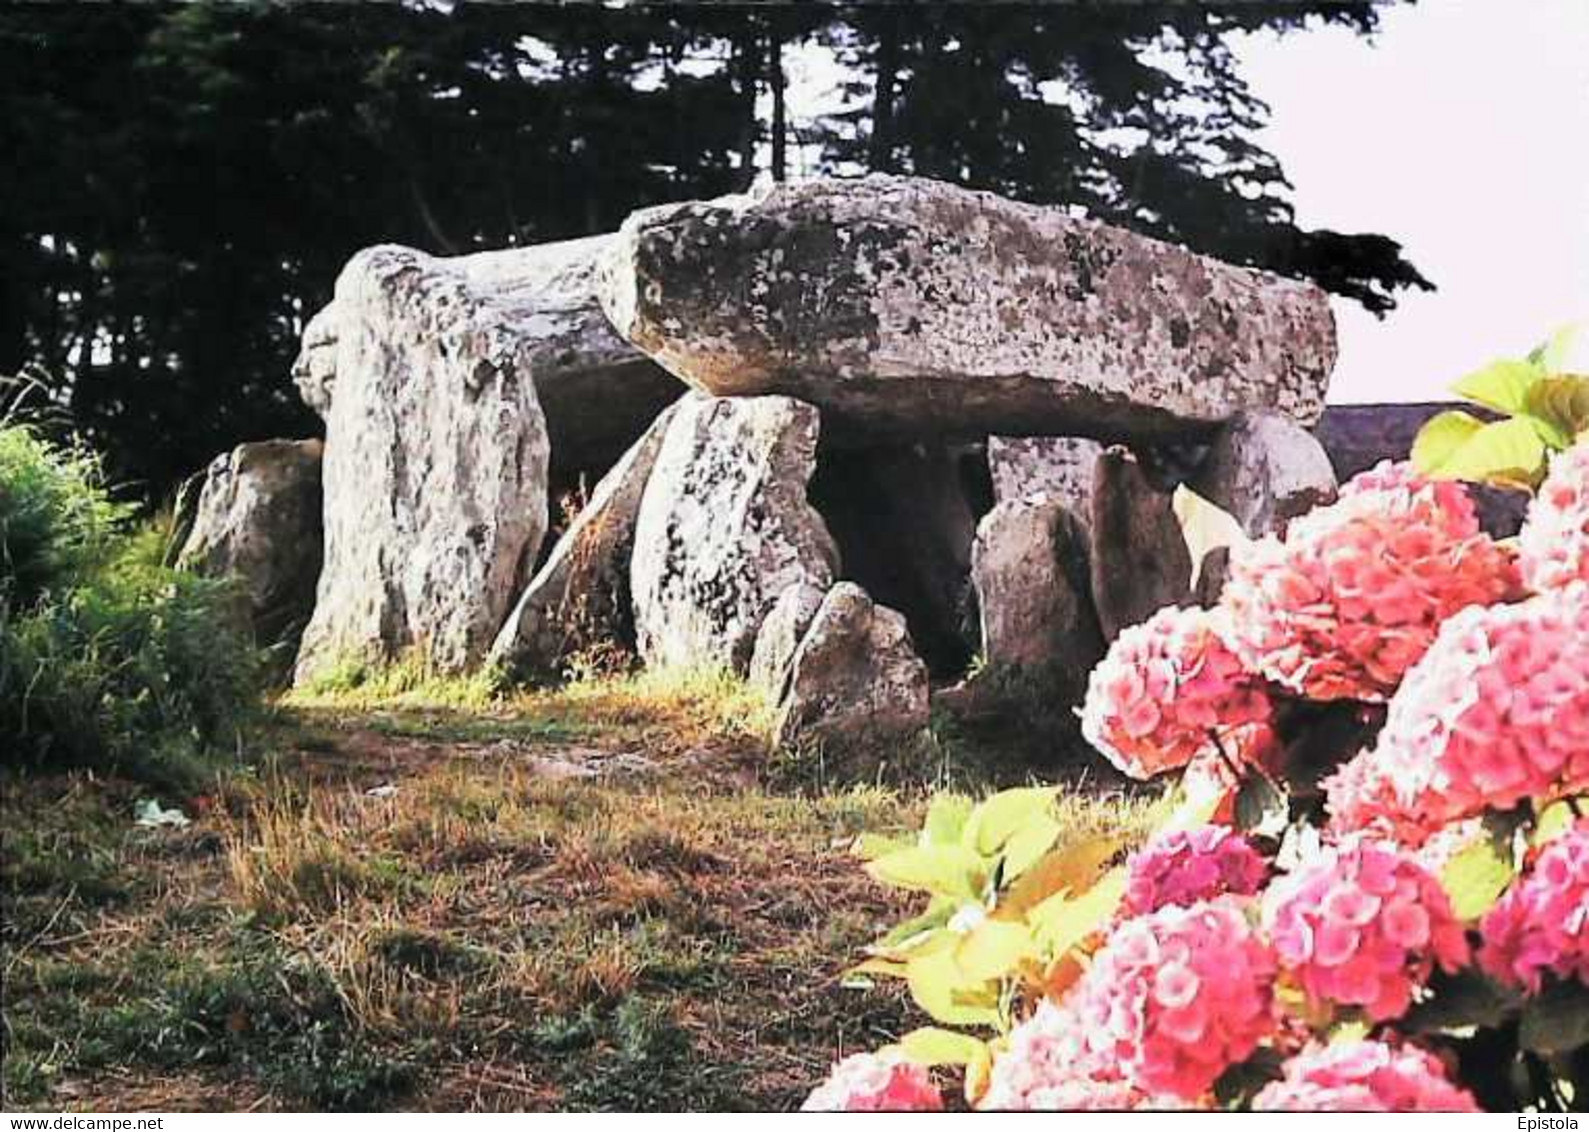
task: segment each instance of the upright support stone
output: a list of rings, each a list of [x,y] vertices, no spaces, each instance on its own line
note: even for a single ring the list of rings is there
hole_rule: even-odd
[[[509,671],[542,672],[553,670],[573,652],[601,643],[633,645],[629,584],[630,562],[641,501],[664,438],[679,406],[667,408],[599,483],[524,592],[495,640],[490,656],[491,662]]]
[[[1109,448],[1098,459],[1091,527],[1090,567],[1094,604],[1105,639],[1112,641],[1122,629],[1142,621],[1162,607],[1181,603],[1190,596],[1192,561],[1169,493],[1158,490],[1147,478],[1135,457],[1123,448]]]
[[[442,670],[459,670],[483,660],[539,547],[547,522],[547,439],[532,375],[534,343],[509,329],[511,315],[479,292],[455,266],[409,249],[384,246],[355,255],[338,279],[335,384],[330,403],[324,464],[325,566],[297,665],[297,681],[308,682],[345,655],[385,661],[413,649]]]
[[[1325,449],[1312,434],[1287,419],[1268,413],[1245,414],[1219,429],[1191,486],[1197,493],[1231,514],[1250,538],[1283,531],[1290,520],[1336,498],[1336,477]]]
[[[978,597],[983,655],[990,666],[1044,669],[1063,667],[1084,672],[1103,655],[1103,643],[1091,597],[1086,529],[1062,501],[1054,497],[1034,496],[999,504],[979,525],[974,554],[973,577]]]
[[[814,407],[786,397],[724,398],[699,397],[683,401],[668,429],[641,503],[630,571],[640,655],[653,667],[722,667],[745,673],[763,620],[784,590],[802,584],[826,591],[838,572],[838,551],[821,517],[806,500],[807,486],[815,466],[820,417]]]

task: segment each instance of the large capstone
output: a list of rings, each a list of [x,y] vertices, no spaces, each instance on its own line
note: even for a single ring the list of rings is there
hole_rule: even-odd
[[[492,648],[491,660],[507,671],[535,674],[554,673],[563,661],[578,652],[603,646],[633,647],[633,631],[629,589],[630,562],[641,501],[664,438],[678,407],[667,408],[599,483],[569,525],[519,599]]]
[[[322,445],[319,441],[274,440],[242,444],[212,460],[198,489],[191,527],[177,561],[182,568],[212,576],[237,578],[246,596],[251,626],[257,640],[268,645],[291,640],[301,631],[312,611],[322,558],[321,479]]]
[[[1308,283],[1230,265],[1053,207],[1035,206],[918,178],[874,177],[781,184],[747,195],[647,209],[630,216],[607,251],[599,293],[618,331],[682,379],[715,395],[787,394],[822,407],[826,425],[874,437],[880,430],[967,435],[1084,435],[1107,439],[1150,439],[1204,432],[1244,410],[1267,408],[1309,424],[1321,413],[1337,345],[1325,293]]]
[[[596,267],[612,236],[600,236],[437,260],[480,300],[490,302],[498,317],[497,334],[515,342],[515,354],[524,359],[538,395],[551,447],[551,483],[563,486],[574,484],[582,474],[596,480],[683,390],[681,384],[616,334],[594,296]],[[328,415],[339,385],[346,380],[338,344],[346,318],[335,299],[308,322],[293,373],[302,398],[324,417]],[[381,366],[380,356],[365,356],[365,364]]]
[[[345,656],[382,660],[413,650],[442,670],[459,670],[484,658],[538,551],[547,526],[547,438],[533,379],[537,340],[514,330],[513,304],[501,305],[453,263],[393,245],[359,252],[340,275],[336,287],[335,386],[329,407],[324,468],[325,566],[298,662],[297,679],[305,683]]]
[[[650,667],[721,667],[744,673],[748,668],[761,623],[785,589],[805,584],[826,592],[838,573],[838,551],[821,517],[807,501],[807,487],[815,466],[820,424],[815,408],[787,397],[689,398],[682,403],[668,428],[641,503],[631,562],[631,584],[638,649]]]

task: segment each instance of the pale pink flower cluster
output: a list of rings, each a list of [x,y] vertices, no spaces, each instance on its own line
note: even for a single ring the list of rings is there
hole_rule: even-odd
[[[1184,908],[1173,906],[1118,924],[1065,1000],[1091,1055],[1118,1066],[1125,1079],[1146,1094],[1166,1093],[1193,1101],[1203,1095],[1229,1066],[1246,1058],[1275,1027],[1273,958],[1232,897]]]
[[[923,1067],[898,1057],[871,1053],[857,1053],[837,1063],[826,1081],[815,1089],[801,1106],[804,1111],[876,1112],[905,1111],[942,1111],[943,1096],[932,1083],[928,1071]]]
[[[1505,810],[1524,798],[1543,799],[1589,787],[1589,587],[1580,584],[1540,595],[1518,605],[1468,609],[1444,624],[1434,645],[1397,690],[1375,748],[1358,756],[1326,785],[1330,808],[1338,829],[1408,830],[1421,826],[1430,829],[1493,807]]]
[[[1292,521],[1283,540],[1274,536],[1234,548],[1221,604],[1230,614],[1231,644],[1249,667],[1283,687],[1313,699],[1385,700],[1429,646],[1441,622],[1463,608],[1516,598],[1520,593],[1520,577],[1511,555],[1480,530],[1472,500],[1461,483],[1422,479],[1406,464],[1383,464],[1344,485],[1338,501]]]
[[[1149,913],[1170,905],[1187,906],[1223,895],[1251,896],[1261,890],[1268,874],[1268,864],[1246,838],[1226,826],[1210,825],[1160,834],[1128,859],[1126,891],[1121,906],[1122,919]]]
[[[1524,580],[1535,591],[1557,588],[1578,581],[1589,582],[1589,443],[1580,443],[1573,448],[1556,456],[1531,506],[1518,540],[1519,562]]]
[[[988,1088],[977,1107],[995,1111],[1120,1111],[1187,1107],[1186,1101],[1176,1097],[1144,1093],[1124,1077],[1119,1064],[1088,1048],[1082,1025],[1071,1010],[1044,999],[1033,1014],[1010,1033],[1007,1047],[995,1057]]]
[[[1248,673],[1220,636],[1215,614],[1203,609],[1168,607],[1122,632],[1092,672],[1082,714],[1082,730],[1087,739],[1129,777],[1146,779],[1200,759],[1217,759],[1221,753],[1239,764],[1257,757],[1272,740],[1270,724],[1274,708],[1261,682]]]
[[[1252,1102],[1255,1111],[1327,1112],[1481,1112],[1472,1094],[1451,1083],[1441,1062],[1428,1052],[1408,1044],[1397,1048],[1378,1041],[1364,1040],[1311,1046],[1284,1064],[1282,1079],[1265,1086]]]
[[[1552,841],[1543,849],[1527,875],[1514,884],[1481,921],[1482,944],[1478,960],[1485,971],[1499,981],[1538,992],[1545,973],[1589,983],[1589,821],[1579,821],[1573,829]]]
[[[1456,920],[1445,892],[1435,877],[1392,847],[1360,839],[1350,844],[1327,847],[1297,870],[1277,879],[1263,896],[1263,918],[1281,967],[1316,1002],[1360,1007],[1375,1021],[1399,1017],[1409,1007],[1414,989],[1425,985],[1436,963],[1449,972],[1466,964],[1469,953],[1462,925]]]

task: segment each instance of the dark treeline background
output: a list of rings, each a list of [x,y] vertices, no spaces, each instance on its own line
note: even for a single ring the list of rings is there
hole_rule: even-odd
[[[1267,110],[1242,81],[1230,48],[1232,33],[1259,28],[1295,34],[1326,20],[1371,33],[1377,20],[1371,3],[829,5],[484,5],[417,1],[405,4],[9,5],[0,20],[0,373],[29,368],[109,457],[112,474],[154,499],[217,451],[245,439],[314,433],[318,422],[297,402],[288,375],[303,322],[328,298],[338,269],[358,247],[390,240],[445,254],[609,231],[639,205],[741,190],[760,178],[880,170],[923,174],[1038,202],[1056,202],[1229,259],[1308,278],[1383,313],[1401,288],[1427,285],[1390,238],[1298,229],[1279,164],[1253,140]],[[787,73],[814,54],[832,62],[840,93],[830,113],[800,118],[789,108]]]

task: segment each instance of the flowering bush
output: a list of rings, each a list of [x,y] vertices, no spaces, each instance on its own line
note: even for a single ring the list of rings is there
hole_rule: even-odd
[[[1227,894],[1250,897],[1262,888],[1269,870],[1265,860],[1246,838],[1228,827],[1211,825],[1189,830],[1177,830],[1159,834],[1128,860],[1125,892],[1120,913],[1125,918],[1143,915],[1171,905],[1186,906]]]
[[[1264,896],[1263,919],[1281,966],[1314,1001],[1361,1007],[1374,1022],[1397,1018],[1407,1010],[1415,990],[1424,987],[1435,965],[1454,972],[1468,960],[1468,944],[1442,887],[1422,867],[1388,847],[1362,842],[1327,849],[1296,871],[1277,879]]]
[[[1580,584],[1534,597],[1519,605],[1468,609],[1443,625],[1438,640],[1395,693],[1378,745],[1332,784],[1332,811],[1344,827],[1409,826],[1433,827],[1493,808],[1505,809],[1527,798],[1550,798],[1589,789],[1589,587]]]
[[[943,1107],[942,1095],[932,1084],[928,1070],[897,1056],[858,1053],[836,1064],[827,1081],[813,1091],[802,1106],[803,1111],[882,1112],[891,1111],[940,1111]]]
[[[1253,759],[1271,740],[1272,704],[1261,683],[1248,673],[1220,636],[1214,615],[1202,609],[1169,607],[1121,633],[1092,674],[1082,716],[1083,734],[1125,774],[1140,780],[1183,767],[1197,759],[1225,758],[1237,764]]]
[[[1284,1064],[1282,1079],[1264,1087],[1254,1099],[1253,1108],[1260,1111],[1329,1112],[1480,1112],[1473,1095],[1449,1082],[1441,1062],[1426,1051],[1410,1046],[1394,1047],[1378,1041],[1361,1040],[1311,1046]]]
[[[1589,445],[1581,445],[1556,456],[1519,536],[1519,562],[1524,581],[1536,591],[1558,588],[1576,581],[1589,582]]]
[[[1336,503],[1292,521],[1285,536],[1232,547],[1230,578],[1215,610],[1167,609],[1124,633],[1093,673],[1082,712],[1084,734],[1130,777],[1183,771],[1143,846],[1112,835],[1067,841],[1044,790],[1005,791],[977,804],[946,796],[935,801],[916,842],[867,847],[878,880],[931,894],[925,911],[882,938],[853,976],[902,977],[934,1023],[903,1037],[888,1053],[926,1066],[962,1066],[968,1103],[986,1109],[1220,1107],[1344,1111],[1563,1110],[1589,1096],[1589,441],[1557,458],[1526,521],[1520,565],[1511,551],[1482,534],[1462,482],[1465,468],[1511,484],[1537,483],[1545,447],[1566,448],[1589,425],[1589,377],[1547,373],[1545,361],[1481,372],[1463,393],[1512,415],[1492,425],[1458,413],[1421,436],[1410,465],[1384,465],[1352,481]],[[1517,440],[1551,433],[1536,467]]]
[[[1580,821],[1571,831],[1546,846],[1529,872],[1504,895],[1482,919],[1479,963],[1494,979],[1538,992],[1546,975],[1589,983],[1589,821]]]
[[[1247,665],[1288,690],[1315,699],[1384,700],[1431,643],[1441,622],[1462,608],[1511,599],[1519,594],[1520,580],[1512,557],[1480,530],[1474,505],[1462,484],[1422,479],[1405,464],[1383,464],[1345,484],[1338,500],[1292,522],[1283,540],[1275,536],[1231,548],[1230,574],[1220,602],[1229,610],[1233,647]]]
[[[1164,1092],[1190,1100],[1202,1096],[1228,1067],[1243,1060],[1276,1028],[1273,1007],[1274,959],[1238,907],[1227,900],[1181,908],[1173,906],[1122,922],[1111,934],[1067,999],[1093,1053],[1117,1062],[1126,1080],[1147,1092]]]

